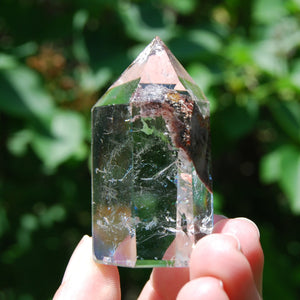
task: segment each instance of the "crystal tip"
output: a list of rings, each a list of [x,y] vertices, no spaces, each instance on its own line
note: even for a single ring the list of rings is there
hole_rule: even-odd
[[[156,37],[152,40],[152,44],[159,44],[164,45],[164,44],[160,37],[158,36],[154,36]]]

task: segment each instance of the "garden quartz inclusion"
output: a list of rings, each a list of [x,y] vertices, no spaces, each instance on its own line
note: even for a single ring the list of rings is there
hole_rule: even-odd
[[[211,233],[213,224],[212,191],[212,180],[210,170],[210,149],[209,104],[204,95],[185,70],[161,40],[157,36],[145,49],[100,99],[92,109],[92,206],[93,228],[93,248],[94,258],[100,263],[131,267],[187,267],[193,246],[202,236]]]

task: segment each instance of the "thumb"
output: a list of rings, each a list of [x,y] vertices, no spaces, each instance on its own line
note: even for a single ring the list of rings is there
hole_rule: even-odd
[[[61,286],[59,288],[52,299],[57,300],[65,299],[64,300],[72,299],[76,300],[85,299],[96,299],[121,300],[120,281],[117,267],[98,264],[93,261],[92,254],[92,240],[89,236],[84,236],[74,251],[66,269]]]

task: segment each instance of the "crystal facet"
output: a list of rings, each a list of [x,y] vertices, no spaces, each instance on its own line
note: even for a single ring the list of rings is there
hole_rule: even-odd
[[[212,189],[212,182],[210,166],[210,147],[209,104],[201,90],[161,40],[157,36],[145,49],[100,99],[92,109],[92,198],[93,242],[94,256],[97,261],[102,263],[133,267],[153,267],[164,266],[186,267],[194,244],[204,235],[211,233],[213,224]]]

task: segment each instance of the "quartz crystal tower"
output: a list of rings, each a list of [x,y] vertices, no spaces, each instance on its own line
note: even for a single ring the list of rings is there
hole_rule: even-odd
[[[95,259],[100,263],[132,267],[187,267],[193,245],[204,235],[211,233],[213,224],[212,189],[212,181],[210,165],[210,143],[209,104],[205,96],[186,71],[162,41],[157,36],[145,49],[108,90],[92,109],[92,208],[93,230],[93,249]]]

